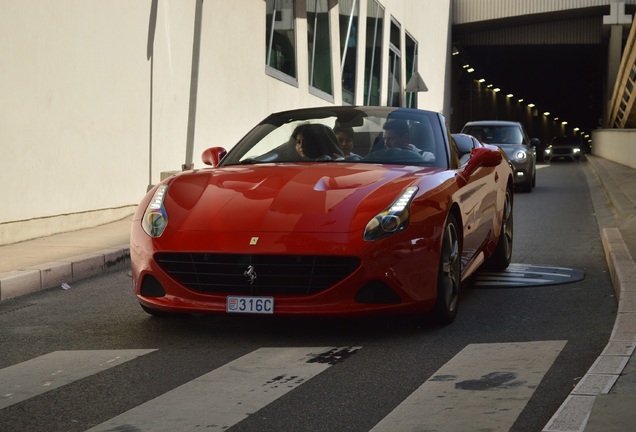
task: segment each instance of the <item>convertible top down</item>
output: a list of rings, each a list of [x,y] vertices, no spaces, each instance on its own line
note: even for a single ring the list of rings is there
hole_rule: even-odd
[[[395,313],[428,314],[447,324],[456,316],[461,284],[482,265],[504,270],[511,261],[513,231],[512,227],[513,179],[510,164],[501,149],[473,140],[453,140],[440,113],[413,109],[382,107],[320,107],[272,114],[251,130],[228,152],[219,146],[206,150],[201,158],[211,167],[179,173],[159,183],[143,198],[134,217],[131,238],[133,290],[144,310],[153,315],[190,312],[202,313],[337,316],[362,316]]]

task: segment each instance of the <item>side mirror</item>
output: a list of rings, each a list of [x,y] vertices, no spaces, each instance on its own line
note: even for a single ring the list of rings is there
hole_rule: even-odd
[[[478,169],[482,167],[495,167],[499,165],[503,159],[502,151],[498,149],[492,149],[485,147],[482,148],[475,148],[471,153],[471,157],[467,164],[462,172],[458,174],[457,179],[460,187],[465,186],[472,175]]]
[[[480,167],[494,167],[500,164],[503,158],[501,150],[497,149],[492,149],[483,147],[485,148],[478,148],[474,149],[471,153],[471,158],[467,166],[474,166],[473,171]]]
[[[535,147],[539,147],[540,143],[540,140],[537,138],[531,138],[530,141],[530,145]]]
[[[221,147],[213,147],[205,150],[202,154],[202,160],[204,164],[212,166],[212,167],[216,167],[225,156],[228,151]]]

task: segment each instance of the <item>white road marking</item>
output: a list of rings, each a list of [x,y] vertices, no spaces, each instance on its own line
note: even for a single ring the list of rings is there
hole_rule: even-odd
[[[0,410],[4,408],[75,381],[97,373],[156,350],[96,350],[94,351],[56,351],[0,370]]]
[[[360,347],[338,348],[305,347],[303,348],[261,348],[250,353],[156,398],[138,406],[91,429],[90,432],[124,430],[147,431],[224,431],[330,367],[330,358],[337,362],[338,352],[343,351],[350,353]]]
[[[486,344],[470,344],[447,363],[373,428],[373,432],[451,431],[456,432],[493,431],[508,431],[565,345],[567,341],[543,341],[537,342]]]

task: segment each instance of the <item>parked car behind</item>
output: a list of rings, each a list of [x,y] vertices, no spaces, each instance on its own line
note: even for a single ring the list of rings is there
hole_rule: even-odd
[[[531,192],[536,183],[536,148],[539,144],[539,140],[535,138],[530,139],[522,124],[518,122],[493,120],[485,120],[483,121],[474,121],[466,123],[461,132],[475,137],[481,142],[498,146],[504,151],[514,168],[514,183],[517,190]]]
[[[562,159],[574,161],[578,161],[582,159],[584,153],[583,150],[583,144],[580,137],[568,136],[561,136],[554,138],[549,146],[544,150],[544,161],[547,162],[558,159]]]

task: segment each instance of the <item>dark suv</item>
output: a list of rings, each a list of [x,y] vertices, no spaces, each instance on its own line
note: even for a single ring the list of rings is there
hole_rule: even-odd
[[[583,155],[583,144],[580,137],[566,136],[559,137],[555,137],[552,142],[544,151],[544,161],[549,162],[556,159],[565,159],[575,161],[581,160]]]
[[[536,146],[540,145],[537,138],[530,139],[521,123],[510,121],[500,121],[490,120],[488,121],[474,121],[466,123],[461,132],[475,137],[481,142],[498,146],[504,151],[514,168],[514,177],[515,187],[530,193],[536,184]]]

